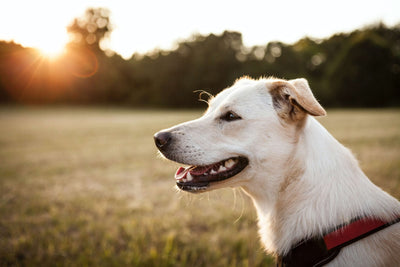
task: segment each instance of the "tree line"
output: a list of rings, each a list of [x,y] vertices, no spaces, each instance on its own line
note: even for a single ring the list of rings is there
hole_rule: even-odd
[[[245,75],[256,78],[264,76],[272,76],[288,79],[303,77],[307,78],[316,96],[324,106],[335,107],[377,107],[400,106],[400,25],[390,27],[380,24],[351,32],[337,34],[325,39],[304,38],[293,44],[287,44],[280,42],[271,42],[263,46],[244,47],[241,33],[226,31],[221,34],[195,35],[184,41],[178,43],[175,50],[157,50],[144,54],[134,54],[128,61],[111,51],[102,51],[101,42],[110,33],[111,29],[107,9],[88,9],[84,17],[75,19],[68,29],[73,37],[67,47],[67,52],[59,59],[49,59],[42,56],[35,49],[25,48],[12,42],[0,41],[0,102],[2,103],[119,105],[136,107],[195,108],[202,105],[194,91],[201,90],[214,94],[229,86],[238,78]]]

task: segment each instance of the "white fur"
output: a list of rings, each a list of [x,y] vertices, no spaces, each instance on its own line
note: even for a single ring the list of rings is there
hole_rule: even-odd
[[[309,115],[293,119],[287,118],[274,102],[273,86],[278,82],[288,86],[290,94],[300,85],[304,87],[288,98],[294,106],[299,102],[309,114],[325,113],[312,95],[305,80],[286,81],[273,79],[241,79],[231,87],[223,91],[210,101],[208,111],[199,119],[181,124],[167,130],[175,136],[176,142],[171,149],[170,159],[186,164],[195,165],[206,165],[236,156],[246,156],[249,160],[249,164],[241,173],[227,180],[211,184],[209,190],[230,186],[240,186],[252,198],[258,214],[260,234],[262,242],[269,253],[284,254],[296,243],[302,239],[321,233],[338,225],[348,222],[358,216],[373,216],[389,221],[400,214],[400,206],[399,202],[376,186],[365,176],[351,152],[334,139],[318,121]],[[342,249],[341,253],[327,266],[400,266],[400,222]],[[241,120],[229,122],[221,120],[221,116],[228,111],[232,111],[241,116]],[[295,116],[302,115],[303,109],[295,109]]]

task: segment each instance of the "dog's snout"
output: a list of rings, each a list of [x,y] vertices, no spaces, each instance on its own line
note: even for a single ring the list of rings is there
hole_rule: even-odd
[[[165,148],[171,141],[172,137],[172,134],[169,132],[159,132],[154,135],[154,137],[155,143],[158,148],[161,149]]]

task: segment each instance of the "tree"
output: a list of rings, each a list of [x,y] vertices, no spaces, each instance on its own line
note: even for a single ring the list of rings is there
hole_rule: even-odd
[[[101,42],[103,39],[108,37],[112,30],[109,17],[110,13],[109,9],[101,8],[91,8],[87,9],[83,17],[74,19],[73,23],[67,28],[68,32],[71,34],[72,44],[91,48],[95,50],[101,50]]]
[[[388,40],[382,38],[375,33],[365,32],[356,35],[348,42],[339,55],[329,79],[331,83],[331,89],[334,93],[335,103],[344,106],[359,106],[380,107],[392,104],[400,99],[393,99],[398,91],[395,87],[395,76],[392,69],[395,63],[395,58],[392,54]]]
[[[117,62],[106,55],[102,46],[102,41],[109,37],[112,30],[110,19],[110,10],[103,8],[88,8],[82,17],[74,19],[72,23],[67,29],[71,37],[71,41],[68,46],[69,59],[67,63],[70,69],[77,77],[74,89],[74,97],[78,102],[107,104],[110,102],[116,102],[120,100],[117,96],[125,94],[120,92],[121,83],[119,76],[118,69],[113,66],[113,62]]]

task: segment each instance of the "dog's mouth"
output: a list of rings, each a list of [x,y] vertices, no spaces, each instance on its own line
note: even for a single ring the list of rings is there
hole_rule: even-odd
[[[211,183],[225,180],[234,176],[241,172],[249,163],[248,159],[244,157],[234,157],[219,162],[204,166],[198,166],[180,167],[177,171],[175,175],[176,182],[178,187],[182,190],[190,192],[197,192],[202,191],[207,189]]]

